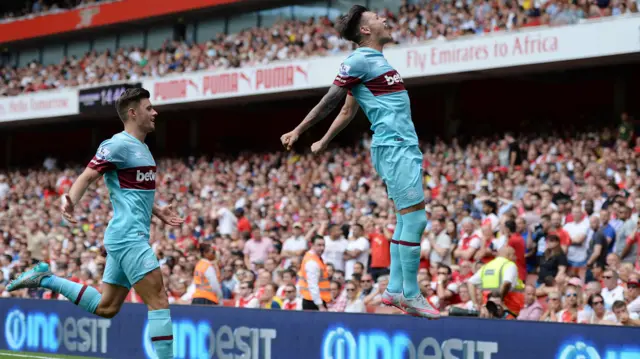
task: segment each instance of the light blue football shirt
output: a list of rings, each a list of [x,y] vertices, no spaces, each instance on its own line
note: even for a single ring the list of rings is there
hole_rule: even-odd
[[[103,174],[113,208],[114,213],[105,232],[105,246],[124,244],[137,241],[148,241],[156,186],[156,163],[147,145],[124,131],[101,143],[95,156],[87,166]]]
[[[372,146],[407,146],[418,145],[418,139],[411,116],[410,100],[401,76],[387,61],[381,52],[367,47],[363,47],[356,50],[343,62],[333,85],[347,88],[362,108],[371,123],[371,129],[374,133],[372,140]]]

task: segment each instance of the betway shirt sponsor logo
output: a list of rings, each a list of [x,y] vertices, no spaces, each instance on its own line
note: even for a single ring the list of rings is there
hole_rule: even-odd
[[[155,181],[156,177],[156,173],[155,172],[151,170],[147,172],[143,172],[139,170],[138,170],[136,174],[136,181],[139,182],[151,181]]]
[[[145,166],[143,167],[138,167],[119,169],[117,172],[120,188],[125,189],[150,190],[155,190],[156,186],[156,166]]]
[[[387,74],[384,75],[384,79],[386,80],[388,85],[391,86],[395,84],[403,83],[403,80],[401,76],[396,72],[395,74],[391,74],[387,75]]]

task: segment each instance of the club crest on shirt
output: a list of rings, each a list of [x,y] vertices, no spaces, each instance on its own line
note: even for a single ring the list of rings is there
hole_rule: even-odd
[[[339,71],[339,76],[344,77],[348,77],[351,66],[343,64],[341,64]]]
[[[139,151],[138,151],[134,153],[135,158],[138,159],[146,159],[146,158],[145,154]]]
[[[406,194],[406,198],[409,200],[417,199],[419,195],[418,191],[412,188],[408,190]]]
[[[96,158],[102,161],[104,161],[108,160],[108,155],[109,157],[110,152],[106,147],[102,147],[97,151]]]

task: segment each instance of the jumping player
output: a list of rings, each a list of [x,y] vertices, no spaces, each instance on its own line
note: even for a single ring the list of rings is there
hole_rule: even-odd
[[[158,261],[148,242],[152,214],[168,225],[179,226],[183,221],[170,206],[160,208],[154,204],[156,164],[144,140],[147,134],[154,131],[156,112],[149,101],[150,95],[144,88],[127,89],[116,102],[117,113],[124,124],[124,130],[101,144],[95,156],[62,199],[62,217],[71,223],[76,223],[74,216],[74,207],[80,200],[89,186],[103,175],[109,192],[114,214],[105,232],[104,244],[108,254],[103,279],[102,294],[92,287],[75,283],[52,274],[47,263],[41,262],[9,284],[8,291],[26,288],[43,287],[59,293],[87,311],[106,318],[112,318],[117,314],[132,285],[148,307],[149,330],[152,343],[159,359],[173,359],[173,333],[168,301]]]
[[[336,27],[342,37],[357,44],[358,48],[342,63],[337,76],[328,92],[295,129],[281,137],[282,144],[289,150],[303,132],[325,117],[346,97],[344,106],[322,139],[312,145],[312,152],[317,153],[325,149],[329,142],[352,121],[360,105],[364,110],[374,133],[371,148],[372,161],[376,170],[386,184],[388,195],[395,205],[397,222],[391,243],[391,274],[389,284],[382,298],[384,304],[394,306],[411,315],[430,318],[439,318],[439,312],[420,293],[417,281],[420,252],[420,240],[426,225],[426,217],[422,179],[422,163],[423,157],[418,145],[418,140],[411,117],[409,97],[399,74],[389,64],[382,54],[384,45],[393,41],[386,19],[362,6],[354,5],[347,14],[339,19]]]

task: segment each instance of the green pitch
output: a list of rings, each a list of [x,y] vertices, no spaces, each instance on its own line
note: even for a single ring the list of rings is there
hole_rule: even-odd
[[[71,356],[67,355],[60,355],[44,353],[15,352],[11,351],[0,350],[0,359],[30,359],[28,358],[35,359],[95,359],[95,357],[91,358],[92,357]]]

